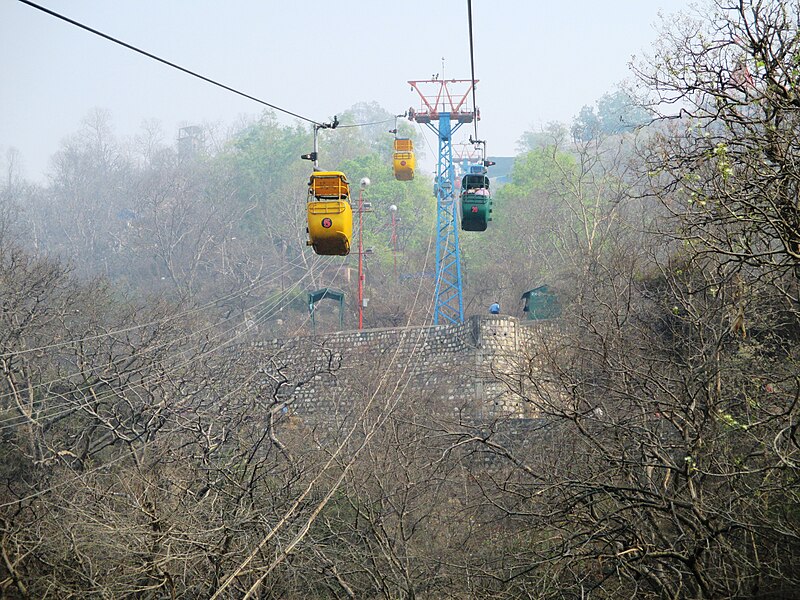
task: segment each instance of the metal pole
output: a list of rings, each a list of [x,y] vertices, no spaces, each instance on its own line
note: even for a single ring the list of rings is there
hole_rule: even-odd
[[[313,142],[312,167],[313,171],[318,171],[318,132],[320,128],[319,124],[313,127]]]
[[[393,272],[394,276],[394,280],[397,281],[397,242],[396,219],[397,205],[391,205],[389,209],[391,214],[391,223],[392,231],[391,240],[393,256],[394,268]]]
[[[359,217],[358,264],[358,294],[359,316],[359,321],[358,330],[363,329],[363,292],[365,277],[363,269],[363,258],[364,254],[363,245],[363,214],[364,210],[363,201],[363,195],[365,188],[371,183],[368,177],[363,177],[360,182],[358,211]]]
[[[364,184],[359,189],[359,206],[358,210],[359,216],[359,230],[358,253],[358,295],[359,319],[358,330],[363,329],[363,286],[364,282],[363,263],[363,198]]]
[[[394,269],[394,275],[395,281],[397,278],[397,244],[396,225],[395,212],[392,215],[392,241],[393,247]]]

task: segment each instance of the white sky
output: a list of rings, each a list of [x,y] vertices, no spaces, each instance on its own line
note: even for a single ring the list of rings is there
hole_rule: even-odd
[[[470,78],[467,0],[411,0],[388,2],[381,0],[287,0],[40,0],[40,4],[110,35],[273,104],[322,122],[360,102],[376,101],[388,111],[400,113],[420,102],[405,81],[426,78],[442,71],[443,56],[447,78]],[[178,126],[208,122],[234,123],[243,115],[259,115],[263,107],[137,54],[14,0],[0,0],[0,167],[10,147],[20,151],[25,178],[42,181],[51,156],[94,106],[110,110],[116,135],[124,138],[136,134],[145,120],[157,119],[170,140],[175,138]],[[627,62],[648,50],[655,37],[659,11],[666,15],[688,8],[688,0],[473,0],[474,38],[480,137],[487,140],[489,155],[513,155],[521,134],[554,120],[569,122],[584,104],[591,104],[628,76]],[[290,125],[296,121],[287,115],[280,120]],[[464,138],[472,131],[463,126]]]

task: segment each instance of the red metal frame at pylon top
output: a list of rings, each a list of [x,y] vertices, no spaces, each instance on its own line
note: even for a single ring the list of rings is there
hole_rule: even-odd
[[[459,162],[467,161],[470,162],[478,162],[478,160],[482,158],[482,153],[480,149],[475,147],[475,145],[468,142],[461,142],[463,143],[454,144],[453,147],[454,161]]]
[[[468,99],[474,86],[480,80],[459,80],[453,79],[447,80],[431,79],[425,80],[408,81],[413,90],[417,91],[422,101],[420,111],[415,110],[412,106],[409,110],[408,118],[419,123],[428,123],[433,120],[438,120],[440,113],[450,113],[450,119],[463,123],[469,123],[475,119],[480,120],[479,111],[468,108]],[[468,84],[465,92],[460,95],[454,95],[449,86],[455,84]],[[420,89],[421,84],[425,86],[426,90]],[[426,94],[429,89],[433,93]]]

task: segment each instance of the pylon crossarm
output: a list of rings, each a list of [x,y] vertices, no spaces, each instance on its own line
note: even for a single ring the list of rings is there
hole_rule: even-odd
[[[407,81],[418,94],[421,100],[421,106],[419,111],[409,111],[409,119],[427,123],[432,120],[440,120],[442,113],[448,113],[460,122],[469,122],[478,117],[475,107],[469,108],[468,101],[473,88],[479,80],[432,79],[428,80],[413,80]],[[462,94],[453,92],[452,87],[466,84],[466,89]]]

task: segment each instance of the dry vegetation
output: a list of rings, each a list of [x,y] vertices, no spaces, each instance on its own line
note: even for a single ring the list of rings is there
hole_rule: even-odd
[[[118,145],[100,114],[56,155],[50,185],[38,188],[9,173],[0,200],[0,598],[518,598],[559,599],[800,598],[800,353],[800,4],[795,0],[775,2],[716,0],[705,13],[668,24],[652,56],[634,65],[641,108],[651,111],[653,123],[629,134],[568,136],[564,127],[518,159],[513,182],[497,193],[498,217],[480,244],[464,247],[470,276],[468,295],[481,306],[497,298],[510,306],[532,278],[556,285],[563,305],[559,336],[519,362],[519,372],[504,382],[537,408],[540,418],[513,423],[446,420],[425,409],[441,399],[383,378],[362,364],[364,387],[353,392],[334,428],[301,421],[284,410],[298,381],[283,376],[280,359],[241,351],[249,338],[296,332],[305,315],[304,292],[342,276],[303,249],[299,152],[307,150],[308,132],[278,126],[269,116],[238,133],[218,152],[188,158],[150,141],[137,150]],[[431,211],[428,183],[397,187],[373,139],[350,130],[339,159],[353,180],[370,175],[376,205],[397,203],[404,217],[403,270],[424,272]],[[388,229],[372,214],[370,279],[385,289],[369,314],[373,326],[422,321],[412,285],[393,278]],[[335,377],[342,364],[333,359],[313,376]]]

